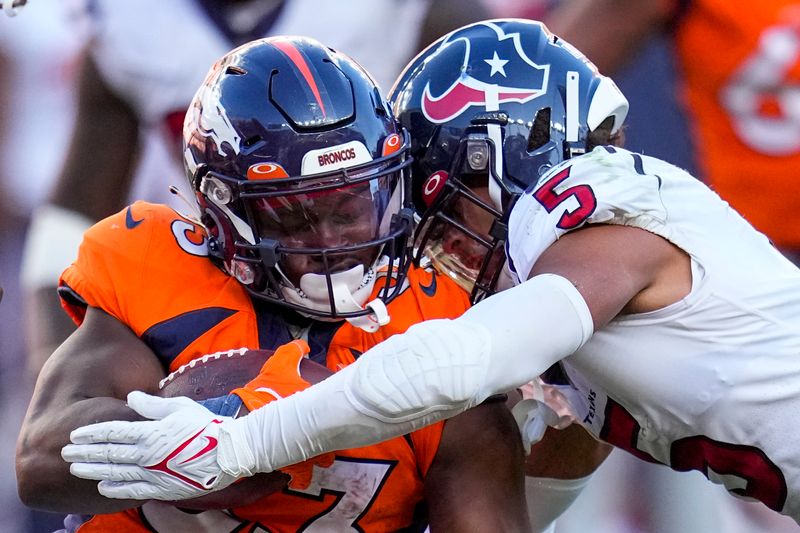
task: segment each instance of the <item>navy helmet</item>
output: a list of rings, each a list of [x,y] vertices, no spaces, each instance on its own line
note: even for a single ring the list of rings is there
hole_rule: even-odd
[[[539,179],[551,167],[587,151],[591,132],[605,128],[612,136],[618,132],[627,114],[628,102],[610,78],[600,75],[594,65],[573,47],[550,32],[543,23],[521,19],[500,19],[479,22],[457,29],[431,44],[406,67],[390,92],[389,100],[400,123],[412,134],[412,196],[422,219],[416,234],[417,260],[425,256],[472,293],[473,302],[492,293],[503,268],[507,217],[516,198]],[[481,247],[480,260],[469,261],[449,251],[442,243],[444,234],[458,230],[466,247]],[[465,216],[473,221],[490,216],[492,222],[480,227],[464,223]]]
[[[200,205],[212,259],[255,296],[321,319],[347,319],[372,329],[389,319],[384,305],[400,292],[410,260],[410,244],[413,218],[409,192],[409,137],[396,121],[373,79],[351,59],[309,38],[283,36],[254,41],[229,52],[213,66],[190,104],[184,123],[184,163]],[[369,301],[377,279],[378,296]]]

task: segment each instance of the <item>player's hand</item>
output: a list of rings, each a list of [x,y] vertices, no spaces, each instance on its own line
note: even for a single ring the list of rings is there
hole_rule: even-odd
[[[286,397],[309,387],[310,383],[303,378],[300,373],[301,362],[310,351],[308,344],[302,340],[294,340],[279,347],[261,368],[259,375],[242,387],[233,390],[232,393],[239,396],[249,411],[255,410],[270,402]]]
[[[99,480],[98,491],[108,498],[175,500],[197,497],[226,487],[237,478],[223,471],[218,462],[218,446],[221,428],[229,419],[214,414],[202,406],[185,397],[161,398],[135,391],[128,394],[128,406],[151,421],[110,421],[81,427],[73,431],[70,436],[72,443],[62,448],[62,457],[70,463],[70,473],[81,478]]]
[[[548,426],[561,430],[578,421],[568,401],[556,386],[548,385],[539,378],[520,387],[523,399],[512,408],[512,413],[519,427],[526,453],[530,453],[530,447],[541,440]]]

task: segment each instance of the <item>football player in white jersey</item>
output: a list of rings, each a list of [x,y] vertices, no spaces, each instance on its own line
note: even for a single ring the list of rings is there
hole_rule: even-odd
[[[475,306],[457,319],[424,322],[364,353],[356,363],[315,387],[240,419],[211,424],[213,415],[191,410],[144,422],[108,422],[77,429],[62,453],[76,475],[101,480],[99,490],[109,497],[169,499],[193,494],[182,481],[145,469],[201,434],[219,444],[176,469],[212,490],[255,472],[269,471],[331,450],[378,441],[459,413],[495,393],[521,386],[557,364],[564,392],[580,424],[596,437],[648,461],[663,463],[678,471],[698,470],[736,495],[761,501],[770,508],[800,521],[800,453],[793,445],[800,397],[800,271],[710,189],[677,167],[615,146],[628,108],[626,98],[583,55],[535,21],[497,20],[470,25],[447,35],[422,52],[405,70],[390,94],[399,119],[411,129],[420,201],[429,205],[416,236],[422,253],[431,254],[445,272],[471,286]],[[173,420],[193,416],[192,429],[174,434]],[[129,399],[140,406],[170,401],[136,394]],[[549,418],[544,409],[524,429]]]

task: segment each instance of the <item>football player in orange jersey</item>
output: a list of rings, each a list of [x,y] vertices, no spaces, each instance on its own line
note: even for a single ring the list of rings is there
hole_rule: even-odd
[[[91,514],[76,530],[146,530],[145,518],[166,504],[109,499],[98,493],[97,483],[73,477],[59,453],[74,428],[95,421],[155,414],[126,395],[133,390],[154,391],[163,374],[206,354],[237,347],[275,349],[294,339],[305,339],[309,357],[336,372],[378,343],[422,320],[458,316],[470,305],[466,294],[450,280],[409,264],[412,217],[407,177],[409,140],[369,75],[352,60],[308,38],[283,37],[256,41],[232,51],[213,66],[186,114],[184,160],[199,203],[188,202],[194,213],[183,216],[165,206],[138,202],[86,231],[77,261],[62,274],[59,291],[65,308],[81,327],[50,357],[41,374],[19,438],[17,467],[20,495],[28,505],[55,511]],[[331,468],[311,470],[314,476],[306,490],[293,488],[225,515],[242,521],[224,522],[225,527],[296,531],[300,526],[377,531],[424,527],[418,505],[426,499],[433,530],[524,531],[528,526],[522,479],[523,452],[516,425],[502,401],[488,402],[445,425],[435,425],[379,445],[340,452]],[[157,470],[174,473],[180,464],[202,461],[217,440],[200,440]],[[242,404],[240,394],[205,402],[220,415],[233,415]],[[198,482],[175,474],[171,482],[196,486]],[[186,521],[185,526],[198,532],[199,523]]]
[[[59,308],[55,290],[60,273],[74,260],[83,232],[94,223],[118,211],[135,198],[177,206],[166,187],[170,183],[184,190],[180,144],[182,120],[186,109],[208,66],[230,49],[251,40],[278,35],[307,35],[338,49],[344,49],[373,75],[385,94],[407,59],[445,31],[484,17],[480,0],[342,0],[333,4],[305,0],[189,0],[120,2],[116,0],[79,1],[75,10],[88,23],[92,39],[79,64],[78,119],[62,169],[45,205],[39,206],[33,214],[23,256],[25,304],[37,333],[28,339],[29,364],[35,371],[76,326]],[[379,47],[373,44],[384,37],[389,25],[396,36]],[[57,239],[62,246],[55,248],[50,244]]]

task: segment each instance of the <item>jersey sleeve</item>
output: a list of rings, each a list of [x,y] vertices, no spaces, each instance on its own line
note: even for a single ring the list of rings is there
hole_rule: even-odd
[[[208,260],[206,244],[200,229],[166,206],[142,202],[138,202],[118,213],[99,222],[85,233],[76,261],[62,273],[59,285],[62,304],[73,319],[80,325],[87,306],[97,307],[129,326],[138,336],[154,324],[200,307],[208,307],[217,294],[224,294],[223,288],[228,279]]]
[[[127,311],[125,303],[134,295],[141,291],[142,278],[141,274],[151,236],[152,224],[140,224],[141,227],[127,228],[144,215],[145,204],[139,204],[128,208],[97,223],[85,233],[75,262],[63,272],[59,282],[59,293],[62,298],[62,304],[73,319],[80,325],[86,306],[98,307],[121,321],[127,323]],[[131,222],[126,222],[126,217],[130,217]]]
[[[588,224],[618,224],[638,227],[664,235],[667,213],[661,196],[662,179],[656,173],[648,173],[642,156],[619,148],[599,147],[590,153],[564,162],[543,175],[539,182],[523,194],[512,208],[509,220],[508,258],[510,268],[518,281],[524,281],[536,261],[543,252],[564,234]]]

